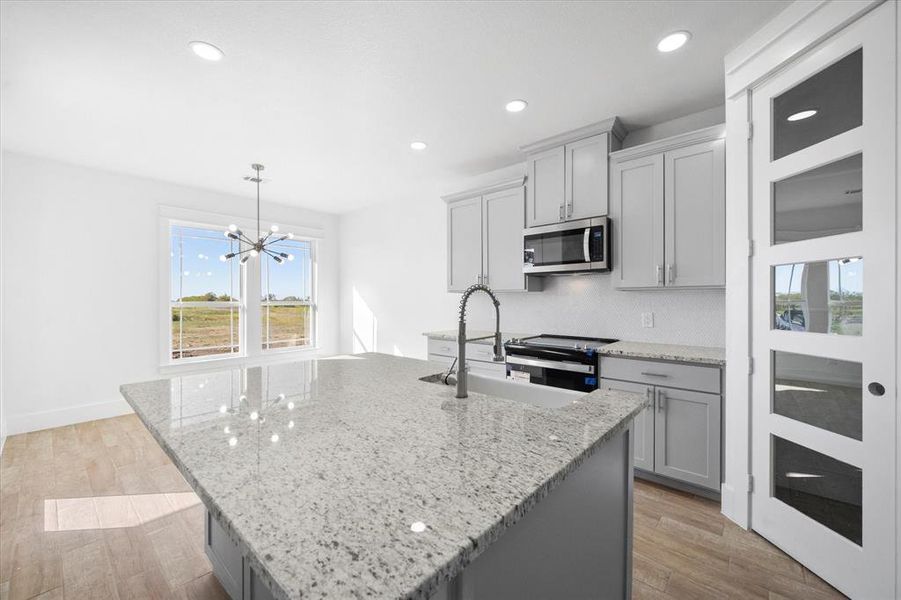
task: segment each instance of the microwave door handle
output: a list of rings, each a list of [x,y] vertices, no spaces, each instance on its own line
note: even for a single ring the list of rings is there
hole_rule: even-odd
[[[583,238],[583,244],[584,262],[591,262],[590,243],[589,244],[591,227],[586,227],[584,231]]]

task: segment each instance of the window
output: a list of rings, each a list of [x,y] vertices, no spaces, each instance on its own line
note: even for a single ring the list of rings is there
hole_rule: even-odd
[[[242,304],[240,300],[241,274],[237,261],[223,262],[218,259],[223,254],[234,251],[237,243],[224,237],[220,231],[196,227],[172,226],[170,238],[170,303],[171,325],[171,359],[176,359],[236,353],[240,352],[240,339]]]
[[[219,257],[240,251],[239,243],[224,236],[225,226],[189,224],[164,220],[160,231],[168,233],[168,266],[169,289],[166,298],[163,361],[169,363],[227,357],[258,356],[270,351],[296,350],[315,346],[316,316],[315,291],[315,241],[304,239],[285,239],[272,246],[272,250],[290,256],[281,265],[265,253],[242,264],[237,260],[224,261]]]
[[[310,241],[284,240],[272,246],[274,251],[288,254],[290,260],[278,265],[273,257],[267,255],[261,263],[261,281],[262,285],[261,312],[262,321],[261,326],[262,349],[269,349],[310,346],[312,342],[314,306],[312,300],[312,245]]]

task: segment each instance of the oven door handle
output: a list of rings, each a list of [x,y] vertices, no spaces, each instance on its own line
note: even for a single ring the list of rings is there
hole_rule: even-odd
[[[591,262],[590,243],[590,234],[591,228],[587,226],[584,231],[583,238],[583,250],[584,258],[585,262]]]
[[[530,358],[525,358],[508,354],[506,358],[506,363],[511,364],[530,366],[581,373],[595,374],[595,367],[592,365],[563,361],[553,361]]]

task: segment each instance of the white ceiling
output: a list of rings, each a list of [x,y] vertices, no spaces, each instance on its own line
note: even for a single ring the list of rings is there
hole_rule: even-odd
[[[508,165],[520,159],[517,146],[618,114],[633,129],[723,103],[723,56],[789,2],[710,2],[705,0],[661,2],[175,2],[2,2],[0,19],[0,140],[4,148],[80,164],[238,194],[252,193],[242,178],[255,160],[267,165],[266,200],[340,213],[387,200],[420,197],[442,183]],[[654,49],[659,37],[676,29],[690,29],[694,38],[681,50],[664,56]],[[186,46],[190,40],[206,40],[225,50],[225,59],[215,64],[196,58]],[[516,115],[504,112],[504,102],[514,98],[528,99],[529,109]],[[408,143],[416,138],[429,142],[428,150],[414,154]]]

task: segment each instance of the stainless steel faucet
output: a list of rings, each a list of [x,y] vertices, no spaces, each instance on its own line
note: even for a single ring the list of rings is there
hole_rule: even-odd
[[[500,303],[490,288],[482,284],[474,284],[465,290],[462,296],[460,304],[457,341],[458,345],[457,362],[458,366],[456,384],[456,398],[464,398],[468,397],[467,385],[466,346],[466,307],[470,296],[477,291],[483,291],[491,297],[496,310],[496,327],[494,345],[494,360],[498,362],[503,361],[503,357],[501,353],[501,341],[499,308]]]

